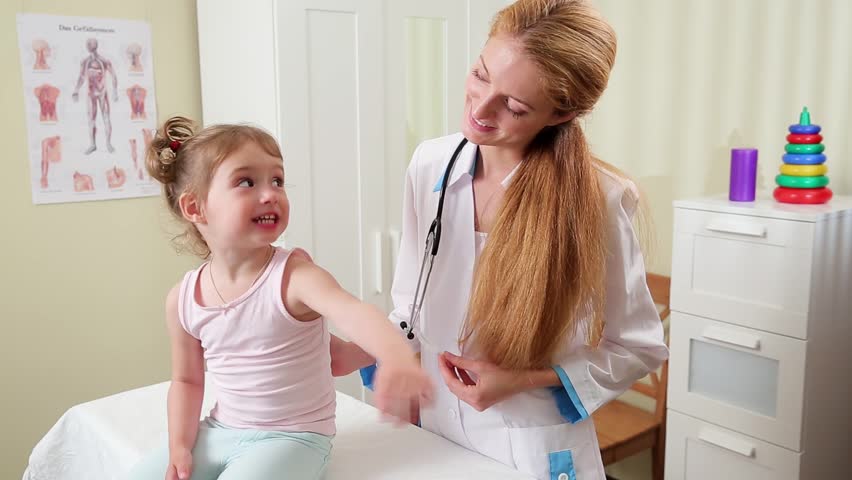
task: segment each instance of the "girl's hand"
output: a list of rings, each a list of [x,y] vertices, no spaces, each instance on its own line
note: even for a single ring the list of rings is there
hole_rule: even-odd
[[[450,391],[463,401],[478,411],[483,411],[511,396],[524,391],[528,381],[522,372],[504,370],[489,362],[480,360],[474,360],[443,352],[440,356],[438,364],[443,378]]]
[[[170,449],[170,453],[169,466],[166,473],[165,480],[189,480],[192,473],[192,455],[190,450],[185,448],[181,448],[179,449]]]
[[[409,360],[402,362],[389,362],[379,363],[374,381],[376,405],[379,410],[387,416],[395,418],[398,425],[416,421],[413,417],[412,402],[418,401],[420,405],[428,405],[432,402],[433,386],[428,376],[413,356]]]

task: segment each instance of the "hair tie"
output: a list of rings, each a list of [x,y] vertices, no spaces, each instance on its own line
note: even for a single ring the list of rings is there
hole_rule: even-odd
[[[169,144],[169,148],[175,152],[177,152],[180,148],[182,144],[178,141],[176,140],[172,140]]]

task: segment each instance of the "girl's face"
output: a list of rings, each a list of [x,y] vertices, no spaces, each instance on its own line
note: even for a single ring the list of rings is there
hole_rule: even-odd
[[[467,78],[465,86],[465,106],[461,132],[474,144],[505,147],[522,151],[544,127],[565,122],[573,118],[573,114],[557,114],[552,103],[546,96],[542,86],[541,75],[536,65],[524,54],[519,43],[511,37],[495,36],[489,39]]]
[[[224,159],[214,173],[205,203],[202,207],[205,224],[199,227],[208,244],[222,248],[254,248],[267,245],[275,241],[287,228],[289,217],[289,203],[284,187],[283,159],[266,153],[252,141]]]

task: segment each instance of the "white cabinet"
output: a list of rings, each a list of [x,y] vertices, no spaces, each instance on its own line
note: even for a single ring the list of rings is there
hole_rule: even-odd
[[[274,135],[282,146],[288,195],[291,202],[291,222],[284,236],[287,245],[304,247],[351,293],[386,310],[391,307],[389,295],[394,257],[399,236],[404,173],[417,142],[457,131],[462,119],[464,77],[486,39],[490,18],[511,0],[240,0],[197,0],[203,124],[248,122],[259,125]],[[360,398],[360,383],[357,374],[337,381],[338,389]]]
[[[695,480],[722,478],[729,480],[846,478],[852,469],[848,446],[852,436],[852,417],[847,406],[852,396],[852,377],[848,370],[852,357],[852,198],[838,196],[825,206],[783,205],[766,198],[747,203],[730,202],[722,196],[675,202],[671,300],[672,304],[666,474],[666,480]]]
[[[667,420],[666,479],[714,480],[794,480],[800,478],[800,454],[748,436],[669,410]]]
[[[670,330],[669,408],[733,429],[747,425],[751,434],[776,444],[795,450],[800,448],[805,376],[806,341],[672,311]]]

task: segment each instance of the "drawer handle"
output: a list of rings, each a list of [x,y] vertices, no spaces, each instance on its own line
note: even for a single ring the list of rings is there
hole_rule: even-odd
[[[767,227],[764,225],[749,223],[730,221],[732,220],[716,220],[704,227],[708,230],[716,232],[740,235],[754,237],[765,238],[767,233]]]
[[[704,338],[738,346],[754,350],[760,350],[760,338],[756,336],[712,327],[705,330],[702,334]]]
[[[749,458],[754,458],[756,451],[754,445],[735,437],[717,431],[707,430],[702,430],[699,434],[698,439],[707,443],[733,452]]]

